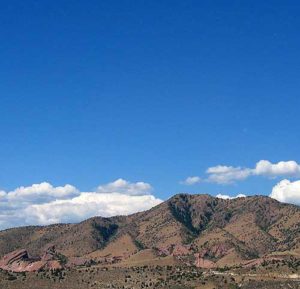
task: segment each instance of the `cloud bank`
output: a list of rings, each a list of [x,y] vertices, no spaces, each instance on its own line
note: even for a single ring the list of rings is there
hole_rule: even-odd
[[[189,177],[181,183],[189,185],[195,184],[201,182],[207,182],[226,185],[230,184],[247,179],[251,176],[260,176],[269,178],[286,177],[290,177],[295,178],[300,177],[300,165],[295,161],[281,161],[277,163],[272,163],[267,160],[261,160],[257,162],[254,168],[232,167],[234,166],[219,165],[211,167],[206,170],[206,177],[202,178],[199,176]],[[199,180],[194,182],[190,180]]]
[[[97,216],[109,217],[116,215],[126,215],[140,211],[147,210],[163,201],[151,194],[153,190],[150,184],[142,182],[132,183],[122,179],[119,179],[113,182],[99,186],[95,191],[89,192],[80,192],[76,187],[69,185],[55,187],[46,182],[26,187],[20,187],[10,192],[0,191],[0,229],[25,225],[44,225],[62,222],[78,222],[90,217]]]

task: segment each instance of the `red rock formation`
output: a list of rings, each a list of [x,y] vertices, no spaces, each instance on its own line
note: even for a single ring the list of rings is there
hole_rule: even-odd
[[[208,248],[206,248],[200,251],[199,253],[202,258],[209,256],[209,257],[220,258],[226,255],[232,247],[226,244],[221,243],[212,246]]]
[[[198,253],[194,254],[194,255],[196,259],[195,262],[195,266],[199,268],[203,268],[210,269],[216,267],[216,264],[213,262],[209,260],[202,258],[200,254]]]
[[[52,270],[55,269],[53,270],[57,269],[61,269],[63,268],[59,261],[55,260],[50,260],[52,261],[47,261],[44,267],[44,269]]]
[[[45,261],[49,261],[54,259],[55,257],[56,252],[55,249],[55,245],[49,245],[44,252],[43,257],[42,255],[41,260]]]
[[[28,271],[32,271],[33,266],[31,264],[38,263],[33,260],[29,258],[28,253],[27,251],[22,249],[23,250],[17,250],[10,253],[4,256],[0,262],[0,268],[6,270],[17,272]],[[37,264],[33,267],[38,269],[37,270],[41,269],[44,265],[45,264]]]
[[[53,247],[51,247],[51,250],[47,250],[43,256],[40,260],[35,260],[37,259],[30,258],[27,251],[23,249],[14,251],[4,256],[0,262],[0,269],[16,272],[31,272],[38,271],[44,269],[61,269],[62,267],[59,261],[54,259],[55,252]],[[51,256],[50,252],[54,253]]]
[[[217,258],[219,258],[227,254],[230,248],[228,248],[228,245],[224,244],[216,244],[218,245],[214,245],[210,250],[211,255]]]
[[[191,254],[190,246],[188,245],[176,244],[172,244],[166,247],[162,247],[158,248],[158,255],[163,256],[183,256]]]
[[[26,250],[20,249],[22,250],[17,250],[10,253],[4,256],[0,262],[0,267],[7,266],[11,265],[12,263],[21,261],[25,259],[26,260],[29,258]]]
[[[183,256],[191,254],[190,250],[190,246],[186,246],[178,244],[176,245],[174,245],[172,255],[175,256]]]

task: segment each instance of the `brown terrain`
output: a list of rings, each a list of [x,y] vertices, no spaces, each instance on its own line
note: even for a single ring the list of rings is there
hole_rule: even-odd
[[[227,200],[212,197],[208,195],[194,195],[180,194],[147,211],[131,215],[108,218],[94,217],[78,224],[60,224],[41,227],[35,226],[10,229],[0,232],[0,289],[8,288],[27,288],[193,288],[300,288],[300,207],[294,205],[284,204],[265,196],[257,196]]]

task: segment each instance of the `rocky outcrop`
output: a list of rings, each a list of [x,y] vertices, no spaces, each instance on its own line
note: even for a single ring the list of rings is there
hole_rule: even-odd
[[[189,255],[191,253],[190,250],[190,246],[181,245],[179,244],[180,245],[175,245],[173,248],[172,256],[173,255],[174,256],[182,256]]]
[[[199,268],[203,268],[208,269],[215,268],[216,266],[217,265],[213,262],[209,260],[205,259],[202,256],[201,258],[201,254],[198,253],[194,254],[195,260],[195,261],[194,265]]]
[[[59,261],[54,259],[55,253],[55,247],[48,248],[42,257],[43,258],[31,258],[26,250],[23,249],[14,251],[4,256],[0,262],[0,268],[4,270],[16,272],[32,272],[39,271],[43,269],[61,269],[62,267]]]
[[[1,268],[5,266],[9,266],[14,263],[16,262],[20,262],[29,259],[28,254],[29,253],[25,250],[21,249],[22,250],[17,250],[10,253],[4,256],[0,262],[0,266]]]
[[[46,261],[54,260],[55,258],[56,252],[55,247],[56,246],[51,244],[47,247],[46,248],[43,255],[42,254],[41,260]]]
[[[17,250],[10,253],[4,256],[0,262],[0,268],[4,270],[15,271],[13,272],[31,271],[36,268],[40,269],[43,265],[44,264],[35,264],[34,266],[35,260],[29,258],[28,252],[26,250],[22,249],[23,250]]]
[[[223,243],[219,243],[207,248],[203,249],[199,252],[200,256],[204,258],[204,257],[217,258],[217,259],[222,257],[226,255],[232,248],[232,246],[230,246],[227,244]]]
[[[157,252],[159,256],[176,256],[174,257],[181,256],[190,255],[191,253],[191,249],[189,245],[175,244],[171,244],[170,246],[157,248]]]

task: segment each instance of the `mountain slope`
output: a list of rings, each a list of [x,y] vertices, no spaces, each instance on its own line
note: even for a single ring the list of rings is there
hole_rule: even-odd
[[[147,211],[128,216],[124,216],[108,218],[94,217],[78,224],[63,224],[40,227],[34,226],[10,229],[0,232],[0,257],[16,249],[26,249],[31,256],[40,256],[49,245],[55,245],[56,250],[67,257],[82,257],[92,259],[98,262],[106,262],[108,257],[114,257],[118,259],[108,259],[120,262],[127,262],[138,259],[133,255],[142,256],[140,252],[145,250],[149,256],[168,258],[172,256],[179,262],[216,265],[227,265],[246,263],[250,260],[257,259],[262,257],[291,255],[299,257],[300,239],[300,208],[294,205],[284,204],[265,196],[258,196],[225,200],[206,195],[194,195],[180,194]],[[139,258],[142,264],[143,259]]]

